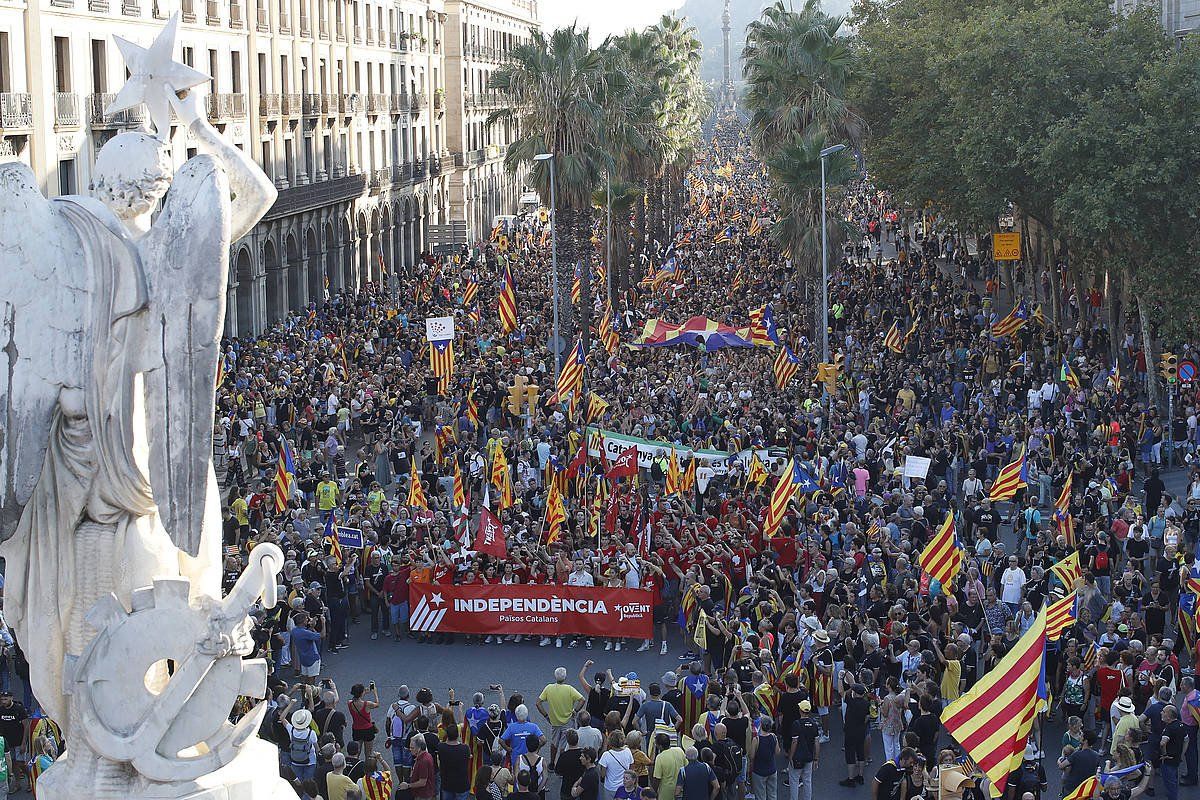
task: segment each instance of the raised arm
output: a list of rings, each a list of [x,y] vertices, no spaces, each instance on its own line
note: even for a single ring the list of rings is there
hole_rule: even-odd
[[[225,170],[231,193],[230,242],[236,241],[248,233],[274,203],[278,194],[271,181],[259,166],[241,150],[223,138],[207,120],[200,94],[192,89],[182,98],[171,97],[173,110],[195,135],[203,150],[220,160]]]

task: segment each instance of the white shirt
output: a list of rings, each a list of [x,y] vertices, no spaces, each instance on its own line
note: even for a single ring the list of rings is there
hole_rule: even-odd
[[[1002,601],[1006,603],[1020,603],[1022,598],[1022,589],[1026,582],[1026,577],[1022,569],[1018,567],[1008,567],[1004,572],[1001,579],[1002,591]]]
[[[568,576],[567,585],[574,586],[594,586],[594,581],[591,574],[586,571],[572,571]]]

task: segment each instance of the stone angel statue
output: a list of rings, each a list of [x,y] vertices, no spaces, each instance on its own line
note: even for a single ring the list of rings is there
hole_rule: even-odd
[[[196,86],[208,77],[174,61],[176,16],[148,49],[117,39],[132,74],[117,103],[147,103],[156,132],[123,132],[105,144],[98,156],[90,195],[45,199],[29,169],[21,164],[0,164],[0,255],[7,278],[0,290],[0,409],[0,554],[6,558],[5,614],[28,653],[33,690],[45,711],[61,724],[68,741],[68,754],[46,773],[46,797],[168,797],[160,776],[148,777],[133,757],[104,755],[91,746],[76,688],[87,684],[73,669],[97,638],[116,603],[136,611],[148,601],[145,587],[165,579],[164,596],[184,597],[181,614],[212,608],[220,596],[220,511],[212,454],[215,378],[224,318],[230,242],[248,233],[276,199],[276,191],[262,170],[208,124]],[[193,134],[203,152],[174,172],[165,145],[171,136],[172,114]],[[217,752],[209,731],[195,731],[195,751]],[[146,688],[162,690],[169,678],[163,674],[145,673]],[[167,698],[180,692],[164,692],[153,713],[162,715]],[[188,737],[176,730],[168,738],[174,748]],[[179,778],[195,778],[197,770],[182,766]],[[185,748],[157,756],[180,760]],[[188,654],[164,653],[176,665]],[[262,577],[274,594],[274,573]],[[220,620],[246,613],[224,610]]]

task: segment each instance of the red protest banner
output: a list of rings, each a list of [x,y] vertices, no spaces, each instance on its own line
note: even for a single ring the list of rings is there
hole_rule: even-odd
[[[413,632],[450,632],[476,634],[494,634],[579,635],[647,639],[652,637],[652,616],[651,593],[645,590],[520,584],[502,585],[451,585],[412,583],[410,587],[410,627]]]

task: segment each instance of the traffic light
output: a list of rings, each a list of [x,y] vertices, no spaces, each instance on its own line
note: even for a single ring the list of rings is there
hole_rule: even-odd
[[[526,391],[528,384],[528,378],[523,375],[517,375],[514,379],[514,384],[508,388],[508,399],[507,403],[509,412],[515,416],[520,415],[523,404],[526,398]]]
[[[1171,352],[1163,352],[1160,357],[1160,374],[1165,378],[1167,382],[1172,384],[1178,382],[1178,356]]]
[[[536,408],[538,400],[540,388],[538,385],[531,384],[525,387],[526,397],[526,401],[531,412]]]
[[[844,355],[840,352],[834,354],[833,361],[831,365],[833,373],[831,379],[836,382],[840,379],[844,369]]]

